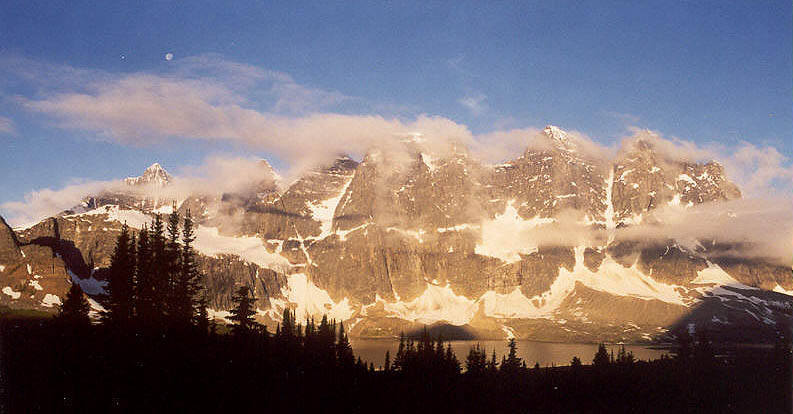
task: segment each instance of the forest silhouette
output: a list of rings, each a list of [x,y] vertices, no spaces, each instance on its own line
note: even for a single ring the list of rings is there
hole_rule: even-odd
[[[7,315],[0,319],[1,412],[17,413],[122,412],[206,412],[243,413],[281,410],[291,412],[791,412],[791,337],[783,333],[773,347],[723,348],[712,342],[706,330],[680,332],[673,354],[654,361],[639,361],[621,345],[616,354],[602,343],[589,364],[588,356],[574,357],[566,367],[541,367],[519,359],[515,339],[509,339],[507,355],[499,357],[476,344],[461,362],[447,341],[432,337],[428,330],[401,336],[396,354],[385,353],[383,365],[356,359],[342,321],[328,319],[297,321],[293,311],[286,308],[274,333],[256,321],[255,298],[247,285],[236,287],[229,325],[217,325],[208,315],[201,274],[197,271],[193,222],[189,212],[183,217],[173,212],[164,223],[158,214],[150,226],[134,234],[124,225],[118,237],[108,275],[106,309],[96,321],[89,316],[90,305],[77,283],[72,284],[56,318],[31,318]]]

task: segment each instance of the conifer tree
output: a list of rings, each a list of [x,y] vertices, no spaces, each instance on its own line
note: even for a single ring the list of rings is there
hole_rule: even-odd
[[[448,370],[448,374],[458,375],[461,370],[461,365],[458,359],[452,349],[450,342],[447,346],[446,351],[444,358],[445,364]]]
[[[152,259],[151,276],[153,299],[153,322],[161,324],[166,313],[168,297],[168,274],[170,265],[166,250],[166,241],[163,224],[160,214],[155,214],[149,235]]]
[[[574,356],[571,361],[570,365],[573,369],[574,370],[579,370],[582,366],[582,361],[576,356]]]
[[[496,373],[498,368],[498,364],[496,360],[496,352],[494,348],[490,361],[486,364],[487,371],[491,373]]]
[[[337,361],[341,367],[349,367],[353,365],[355,360],[351,346],[347,335],[344,328],[343,322],[339,322],[338,340],[336,345],[337,353]]]
[[[405,361],[405,347],[406,337],[403,331],[400,334],[400,339],[397,353],[393,365],[393,370],[398,371],[403,370]]]
[[[144,226],[139,233],[137,244],[136,267],[135,274],[136,288],[135,303],[136,315],[140,323],[148,325],[156,316],[156,311],[155,290],[152,271],[152,253],[148,228]]]
[[[599,343],[598,350],[595,355],[593,359],[593,365],[597,368],[608,366],[610,363],[610,359],[609,354],[604,343]]]
[[[632,352],[626,352],[625,346],[621,345],[616,359],[616,363],[620,365],[627,366],[631,365],[635,362],[635,358]]]
[[[208,333],[209,326],[210,324],[207,306],[208,306],[207,300],[205,296],[199,301],[199,305],[198,312],[196,318],[196,327],[198,328],[198,332],[204,335]]]
[[[475,347],[471,347],[468,355],[466,359],[466,370],[469,376],[476,376],[483,375],[485,371],[487,363],[486,361],[487,359],[485,351],[481,349],[479,344],[476,344]]]
[[[693,353],[692,344],[693,340],[688,330],[684,328],[681,331],[677,333],[676,338],[677,345],[674,351],[676,360],[679,364],[684,364],[688,362],[692,357]]]
[[[328,367],[334,366],[336,363],[335,340],[336,335],[335,330],[335,321],[331,322],[328,321],[327,315],[324,314],[318,329],[318,346],[322,353],[320,357],[321,363]]]
[[[391,364],[390,355],[390,351],[387,350],[385,355],[384,370],[386,372],[390,372],[391,370]]]
[[[202,275],[198,270],[195,251],[193,245],[195,238],[195,233],[194,224],[189,208],[186,212],[183,223],[182,240],[182,253],[181,262],[182,270],[182,282],[187,286],[187,295],[194,313],[199,305],[198,300],[202,290]]]
[[[518,373],[521,366],[521,359],[517,355],[517,346],[514,338],[510,338],[508,344],[509,351],[507,356],[502,363],[500,368],[502,372],[514,375],[514,374]]]
[[[63,303],[60,307],[58,317],[59,321],[68,326],[83,327],[90,325],[89,312],[90,306],[83,294],[83,292],[78,283],[72,283],[69,291]]]
[[[174,288],[174,296],[175,307],[177,311],[177,319],[180,324],[186,325],[194,322],[199,323],[197,317],[201,311],[201,303],[200,299],[201,289],[201,275],[198,270],[195,251],[192,245],[195,239],[194,224],[189,210],[187,210],[183,221],[182,234],[181,253],[178,257],[178,263],[179,269]]]
[[[180,234],[179,231],[179,216],[174,202],[172,210],[168,217],[167,230],[167,240],[165,248],[165,252],[167,257],[167,267],[164,275],[166,279],[165,284],[167,301],[166,302],[168,316],[172,324],[179,324],[179,306],[180,304],[177,289],[181,272],[181,249],[179,245]]]
[[[256,299],[251,295],[249,287],[244,285],[239,287],[236,293],[232,298],[233,302],[236,303],[235,308],[230,311],[231,315],[227,318],[235,322],[232,329],[235,336],[244,336],[250,334],[258,325],[254,318],[255,311],[253,305]]]
[[[282,320],[280,328],[280,332],[279,338],[286,340],[290,340],[296,337],[295,316],[294,312],[287,308],[285,308],[282,314]]]
[[[134,290],[135,268],[135,250],[130,241],[128,226],[124,224],[117,239],[115,248],[112,256],[107,288],[109,296],[108,311],[104,316],[105,321],[117,327],[127,327],[134,315]]]

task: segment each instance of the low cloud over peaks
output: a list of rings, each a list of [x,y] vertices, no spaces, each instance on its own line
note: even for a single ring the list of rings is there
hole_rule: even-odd
[[[495,130],[474,135],[467,125],[445,117],[416,113],[407,116],[373,113],[374,102],[302,84],[287,74],[223,59],[215,54],[177,59],[162,72],[112,73],[43,64],[22,59],[0,59],[0,72],[33,86],[36,92],[16,99],[24,109],[49,117],[58,128],[87,131],[124,146],[154,146],[171,139],[231,143],[255,153],[276,156],[286,167],[279,185],[288,185],[305,172],[345,154],[359,160],[374,149],[384,149],[393,162],[412,162],[416,155],[405,153],[404,139],[412,139],[416,148],[439,159],[461,149],[484,164],[498,164],[518,157],[528,149],[542,151],[554,149],[542,128],[528,127]],[[675,138],[664,137],[660,132],[632,128],[620,147],[603,145],[580,131],[566,131],[566,140],[581,155],[607,165],[617,157],[632,151],[641,142],[649,143],[658,157],[672,161],[720,161],[730,179],[738,184],[750,200],[722,203],[713,211],[725,211],[711,220],[697,207],[683,212],[659,209],[661,228],[642,225],[625,229],[625,237],[717,238],[755,247],[747,254],[789,258],[791,219],[788,205],[770,195],[793,195],[793,169],[790,160],[773,148],[744,143],[735,148],[718,145],[703,145]],[[262,184],[268,174],[256,158],[210,156],[199,166],[182,168],[168,187],[144,190],[178,199],[201,193],[243,192]],[[119,189],[120,180],[106,181],[78,181],[59,190],[42,189],[28,193],[23,201],[8,202],[0,206],[14,224],[28,223],[72,207],[88,195]],[[576,225],[567,226],[560,223],[555,237],[565,240],[578,240],[583,229]],[[487,107],[485,95],[472,95],[458,102],[474,112]],[[0,116],[0,133],[15,132],[14,121]]]

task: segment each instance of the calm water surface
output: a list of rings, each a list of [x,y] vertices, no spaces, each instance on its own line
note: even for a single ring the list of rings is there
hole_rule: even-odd
[[[578,356],[584,364],[590,364],[597,350],[598,344],[555,343],[517,340],[518,356],[527,362],[530,367],[537,363],[544,367],[552,365],[560,366],[569,364],[573,356]],[[351,344],[356,355],[378,367],[383,365],[386,351],[390,351],[392,362],[398,348],[399,341],[387,339],[351,339]],[[452,348],[463,365],[470,348],[478,344],[486,349],[488,359],[495,349],[499,362],[502,355],[506,355],[508,351],[506,339],[502,341],[492,340],[465,340],[463,341],[451,341]],[[653,349],[639,345],[625,345],[626,351],[632,352],[636,358],[641,360],[658,359],[668,350]],[[607,345],[607,348],[614,350],[615,356],[619,349],[619,345]]]

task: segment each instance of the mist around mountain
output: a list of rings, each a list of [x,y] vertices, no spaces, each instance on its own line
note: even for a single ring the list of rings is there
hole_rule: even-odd
[[[197,223],[195,244],[211,316],[226,323],[236,287],[248,286],[256,298],[257,319],[273,329],[286,309],[294,310],[298,320],[325,315],[346,323],[350,336],[392,338],[427,324],[448,327],[461,338],[517,338],[556,341],[607,341],[652,342],[672,340],[680,330],[707,329],[728,342],[770,342],[790,325],[793,285],[790,269],[791,212],[785,206],[745,197],[720,163],[647,131],[637,134],[612,155],[580,135],[550,125],[533,137],[518,157],[495,165],[479,161],[480,150],[457,140],[429,140],[421,134],[399,136],[369,149],[358,161],[342,155],[285,180],[264,160],[225,162],[217,159],[189,176],[172,176],[157,163],[135,176],[82,196],[82,202],[50,218],[14,229],[4,224],[0,258],[1,304],[10,308],[54,311],[72,283],[78,283],[89,296],[95,313],[104,310],[109,260],[123,222],[137,233],[157,215],[191,212]]]

